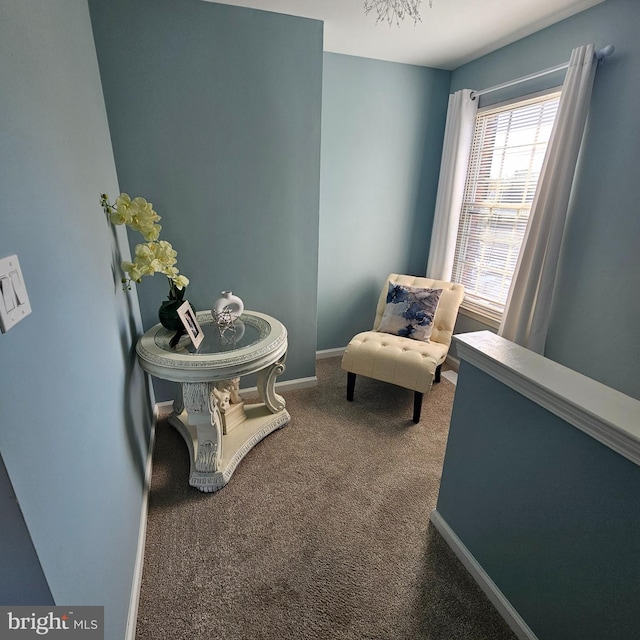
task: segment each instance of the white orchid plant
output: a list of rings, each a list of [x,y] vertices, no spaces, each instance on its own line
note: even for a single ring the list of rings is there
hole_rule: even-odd
[[[141,233],[146,242],[135,246],[133,262],[129,261],[123,261],[121,267],[127,275],[121,280],[126,288],[131,288],[131,282],[140,283],[143,276],[152,275],[159,273],[166,275],[170,282],[170,298],[176,297],[176,290],[182,290],[188,286],[190,280],[185,276],[180,274],[175,265],[177,261],[177,253],[169,242],[158,239],[162,228],[157,222],[162,218],[153,210],[152,204],[140,197],[131,198],[127,193],[121,193],[113,204],[109,203],[107,194],[101,194],[101,204],[111,223],[115,225],[124,224]]]

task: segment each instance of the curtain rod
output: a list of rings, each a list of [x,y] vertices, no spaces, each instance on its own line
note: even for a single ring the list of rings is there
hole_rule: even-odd
[[[513,80],[497,85],[478,91],[473,91],[470,98],[474,99],[485,94],[506,88],[562,70],[567,69],[569,65],[569,61],[562,64]],[[614,50],[614,45],[608,45],[598,50],[595,53],[596,59],[600,62],[606,57],[612,54]]]

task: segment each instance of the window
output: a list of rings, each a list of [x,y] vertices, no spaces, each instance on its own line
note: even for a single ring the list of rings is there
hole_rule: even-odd
[[[496,322],[500,321],[525,232],[529,214],[559,102],[560,92],[554,92],[495,107],[489,107],[478,111],[460,216],[455,253],[452,280],[465,286],[464,308]]]

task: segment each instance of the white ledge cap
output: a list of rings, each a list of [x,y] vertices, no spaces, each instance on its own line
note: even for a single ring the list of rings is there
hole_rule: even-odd
[[[622,393],[488,331],[480,331],[454,335],[458,357],[468,362],[591,436],[636,464],[640,465],[640,401]]]

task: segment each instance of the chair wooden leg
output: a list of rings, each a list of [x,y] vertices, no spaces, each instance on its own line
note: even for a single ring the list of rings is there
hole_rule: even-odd
[[[420,417],[423,398],[423,393],[416,391],[414,393],[414,401],[413,422],[417,423],[420,421]]]
[[[355,384],[356,374],[348,371],[347,378],[347,401],[353,401]]]
[[[434,382],[436,383],[440,383],[441,381],[441,371],[442,365],[438,365],[435,371]]]

